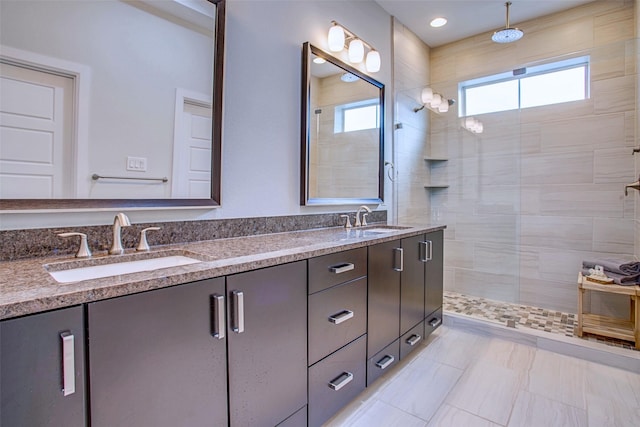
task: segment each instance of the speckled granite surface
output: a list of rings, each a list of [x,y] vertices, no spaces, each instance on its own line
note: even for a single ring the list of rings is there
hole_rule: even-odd
[[[59,263],[73,262],[77,265],[90,266],[106,258],[112,259],[119,256],[98,255],[86,261],[79,261],[69,255],[0,262],[0,319],[4,319],[165,287],[271,266],[416,235],[426,232],[444,229],[441,225],[412,227],[387,233],[373,233],[363,229],[346,229],[339,227],[221,239],[153,247],[152,252],[167,251],[186,251],[190,255],[202,260],[200,263],[158,270],[64,284],[58,283],[48,274],[47,269],[53,270],[65,267]],[[126,260],[137,256],[129,249],[120,259]]]
[[[353,219],[354,211],[345,212],[286,216],[238,218],[207,220],[149,223],[134,224],[122,229],[123,248],[134,248],[139,240],[139,234],[142,229],[153,226],[160,226],[161,230],[148,233],[148,242],[152,246],[247,236],[331,227],[335,227],[344,224],[344,219],[340,218],[340,214],[350,214]],[[0,261],[5,261],[65,254],[73,255],[78,247],[78,238],[61,238],[56,234],[73,231],[87,234],[89,246],[94,254],[109,250],[112,238],[112,225],[102,225],[100,226],[88,226],[0,231]],[[373,211],[367,216],[370,223],[387,222],[387,211]]]

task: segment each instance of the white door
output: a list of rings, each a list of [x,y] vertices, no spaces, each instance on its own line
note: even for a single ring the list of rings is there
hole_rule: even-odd
[[[172,198],[211,198],[211,161],[212,111],[210,106],[190,101],[185,99],[182,105],[182,112],[177,112],[180,117],[177,124],[174,152],[173,177]]]
[[[73,82],[71,78],[0,62],[0,199],[50,198],[72,198],[75,192],[73,181],[75,172],[72,160],[73,152],[71,135],[73,111]]]

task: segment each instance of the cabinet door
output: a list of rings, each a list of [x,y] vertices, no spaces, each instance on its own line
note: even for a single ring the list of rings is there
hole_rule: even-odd
[[[89,331],[91,422],[93,427],[148,426],[216,426],[227,425],[226,376],[226,341],[212,336],[213,332],[223,326],[218,323],[220,301],[215,298],[224,296],[224,278],[218,278],[92,303],[88,309]]]
[[[84,335],[83,310],[80,306],[0,322],[0,426],[61,426],[70,427],[86,425],[85,403],[84,350]]]
[[[368,269],[368,325],[367,332],[368,336],[367,357],[371,357],[377,353],[399,337],[400,280],[400,256],[402,252],[400,248],[400,241],[393,241],[369,246]]]
[[[403,335],[416,325],[424,320],[425,312],[425,263],[420,256],[420,246],[424,241],[424,235],[420,235],[409,238],[402,239],[402,244],[404,260],[404,267],[401,273],[400,335]]]
[[[426,288],[425,311],[425,317],[442,307],[443,301],[443,248],[444,242],[442,230],[426,234],[425,240],[431,242],[431,259],[426,262],[425,278]]]
[[[227,277],[227,294],[229,302],[228,340],[229,370],[229,392],[230,422],[232,426],[274,426],[288,418],[307,403],[307,290],[306,260]]]

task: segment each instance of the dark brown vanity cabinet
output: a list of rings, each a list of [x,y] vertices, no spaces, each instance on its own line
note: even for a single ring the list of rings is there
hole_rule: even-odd
[[[308,426],[319,426],[364,390],[366,385],[367,274],[367,252],[366,247],[309,259],[308,327],[309,331],[309,409]]]
[[[426,330],[425,334],[429,335],[430,331],[438,327],[442,322],[443,288],[444,236],[444,232],[440,230],[425,234],[425,240],[428,244],[427,249],[425,268],[425,312]]]
[[[86,426],[85,398],[84,331],[83,310],[81,306],[77,306],[54,311],[0,322],[0,426],[58,426],[73,427]]]
[[[150,426],[227,426],[227,373],[226,340],[224,326],[224,306],[225,284],[223,277],[96,302],[88,304],[90,392],[91,427]]]
[[[306,260],[293,263],[227,276],[228,318],[229,391],[230,426],[274,426],[282,422],[286,425],[294,425],[294,421],[303,417],[291,417],[307,405],[307,275]]]

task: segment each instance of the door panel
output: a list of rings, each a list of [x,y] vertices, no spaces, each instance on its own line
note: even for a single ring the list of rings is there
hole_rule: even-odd
[[[227,294],[229,302],[228,331],[230,422],[232,426],[273,426],[283,421],[307,403],[307,282],[306,261],[293,263],[227,276]],[[243,293],[237,304],[233,302],[234,291]],[[238,326],[242,317],[243,331],[233,332],[234,327]]]
[[[88,305],[91,403],[91,421],[93,427],[148,426],[158,427],[227,425],[226,374],[226,341],[212,337],[212,295],[224,295],[224,278],[218,278],[92,303]]]
[[[443,263],[444,253],[443,248],[444,242],[443,235],[443,231],[436,231],[426,235],[426,240],[432,241],[432,259],[426,263],[425,278],[426,288],[425,315],[427,316],[443,306]]]
[[[424,235],[420,235],[414,237],[402,239],[402,245],[404,256],[404,269],[401,275],[401,284],[400,335],[404,334],[424,319],[425,283],[425,263],[420,260],[420,245],[424,240]]]
[[[84,331],[83,311],[81,306],[64,309],[0,322],[0,426],[51,426],[80,427],[86,425],[85,401]],[[73,353],[75,392],[66,396],[63,394],[62,332],[73,336]]]

